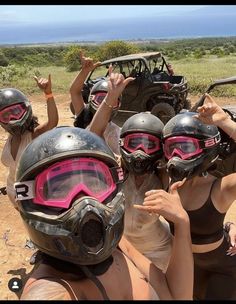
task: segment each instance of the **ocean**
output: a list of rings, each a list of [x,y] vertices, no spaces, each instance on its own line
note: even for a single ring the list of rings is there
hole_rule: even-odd
[[[125,19],[113,20],[106,23],[105,19],[102,23],[97,21],[87,23],[85,22],[77,22],[69,24],[57,24],[9,25],[2,23],[0,29],[0,45],[6,44],[45,43],[68,42],[93,41],[97,42],[101,41],[120,40],[150,39],[179,38],[210,37],[236,36],[236,14],[221,16],[210,15],[206,17],[202,16],[187,16],[167,18],[165,17],[153,18]]]

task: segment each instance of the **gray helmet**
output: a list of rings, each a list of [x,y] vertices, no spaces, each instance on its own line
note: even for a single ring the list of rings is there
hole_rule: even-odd
[[[162,158],[163,154],[162,146],[161,142],[162,132],[164,125],[160,119],[154,115],[148,112],[143,112],[136,114],[127,119],[121,129],[120,138],[120,148],[122,159],[127,170],[131,173],[139,174],[143,174],[147,172],[153,171],[156,166],[156,162]],[[152,135],[159,139],[160,143],[160,149],[152,153],[146,153],[140,149],[133,152],[128,151],[125,147],[124,143],[127,136],[134,133],[143,133]]]
[[[11,134],[22,134],[30,125],[32,121],[33,116],[32,112],[32,108],[30,103],[26,96],[20,91],[16,89],[12,88],[6,88],[0,90],[0,111],[6,108],[15,104],[22,104],[25,108],[26,110],[24,114],[21,118],[17,120],[13,120],[8,123],[4,123],[0,122],[0,124],[5,130]]]
[[[91,111],[94,115],[108,91],[108,80],[106,79],[102,79],[94,84],[90,91],[90,93],[88,99]],[[118,106],[112,109],[111,119],[115,117],[116,116],[121,105],[121,97],[122,99],[121,95],[118,100]],[[99,93],[103,94],[103,96],[99,96]]]
[[[203,123],[195,117],[196,113],[192,112],[184,112],[177,115],[168,121],[163,130],[163,134],[164,152],[165,150],[165,143],[167,139],[172,138],[176,136],[183,136],[188,137],[195,138],[199,140],[202,146],[202,152],[194,156],[189,159],[182,159],[175,155],[169,159],[167,164],[167,168],[169,175],[173,181],[181,180],[186,177],[186,178],[190,178],[202,174],[208,170],[214,163],[218,157],[219,152],[220,140],[220,133],[217,127],[213,125],[208,125]]]
[[[121,188],[123,177],[121,169],[118,164],[113,153],[100,137],[87,130],[74,127],[58,127],[43,134],[38,137],[28,145],[21,156],[17,170],[15,187],[16,191],[16,199],[18,200],[20,212],[32,242],[43,252],[53,257],[80,265],[88,265],[97,264],[103,261],[109,257],[121,238],[123,231],[124,205],[124,197]],[[105,164],[111,174],[114,188],[107,198],[101,203],[95,197],[79,193],[74,193],[68,208],[56,208],[52,206],[39,204],[33,198],[29,196],[29,185],[37,185],[36,179],[39,174],[53,165],[59,164],[63,161],[80,160],[84,158],[94,160],[98,160]],[[64,183],[68,177],[79,171],[69,171],[67,175],[65,172],[60,175],[60,180]],[[46,181],[43,185],[48,187]],[[40,191],[36,186],[35,191]],[[103,180],[98,180],[103,183]]]

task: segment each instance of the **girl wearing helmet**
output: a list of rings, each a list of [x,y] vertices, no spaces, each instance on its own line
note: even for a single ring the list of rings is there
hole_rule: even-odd
[[[175,208],[175,212],[163,202],[166,217],[174,223],[176,230],[171,262],[165,274],[142,255],[124,239],[120,240],[122,236],[124,225],[124,197],[122,189],[123,173],[113,153],[100,137],[88,130],[71,127],[59,127],[43,134],[30,143],[22,154],[17,171],[15,187],[21,216],[27,230],[34,244],[43,252],[42,259],[27,281],[21,296],[21,300],[139,300],[192,299],[193,267],[188,217],[182,206],[177,194],[177,188],[181,183],[172,184],[172,204]]]
[[[154,214],[152,215],[147,215],[133,208],[133,204],[142,204],[145,196],[145,192],[154,189],[161,189],[168,186],[168,179],[164,169],[159,169],[157,175],[157,165],[161,166],[163,154],[161,140],[163,124],[159,118],[149,113],[138,113],[127,119],[121,129],[120,138],[121,163],[126,173],[127,177],[124,183],[125,205],[125,221],[124,234],[129,241],[143,254],[147,257],[157,266],[165,272],[167,268],[171,252],[171,235],[167,223]],[[114,106],[117,98],[121,93],[127,81],[122,74],[115,74],[111,73],[109,82],[111,89],[111,93],[104,99],[92,120],[90,130],[101,137],[110,118],[112,111],[112,106]]]
[[[234,140],[236,140],[236,124],[215,102],[207,93],[204,105],[198,108],[198,113],[185,112],[177,115],[166,124],[163,130],[164,151],[167,162],[167,168],[172,182],[180,180],[186,180],[178,190],[182,204],[189,216],[192,242],[192,247],[194,258],[194,299],[201,300],[236,300],[236,266],[235,243],[230,244],[224,232],[223,225],[226,214],[236,197],[236,173],[231,174],[220,178],[211,175],[211,170],[215,170],[214,166],[218,156],[220,145],[220,134],[218,128],[219,127]],[[159,190],[147,193],[143,206],[135,206],[140,210],[158,213],[161,207],[159,200]],[[170,222],[172,233],[175,232]]]
[[[40,125],[37,123],[37,117],[33,116],[31,104],[27,97],[19,90],[12,88],[0,89],[0,124],[9,134],[9,135],[3,149],[1,157],[1,163],[9,169],[6,188],[8,197],[17,210],[17,205],[15,202],[15,196],[14,187],[16,166],[23,150],[32,140],[42,133],[55,127],[58,122],[58,111],[52,94],[51,79],[50,74],[48,79],[39,79],[35,76],[34,78],[38,86],[45,94],[47,105],[48,121]]]
[[[89,57],[84,57],[81,51],[80,57],[82,68],[78,75],[76,76],[71,85],[70,90],[71,99],[70,108],[75,117],[74,125],[75,127],[86,128],[90,129],[90,123],[95,113],[100,105],[102,101],[109,91],[107,79],[102,80],[98,82],[91,88],[88,100],[88,103],[85,104],[82,93],[84,82],[89,73],[98,66],[100,65],[100,62],[93,63],[93,60]],[[104,133],[103,136],[105,140],[115,154],[119,154],[119,150],[118,141],[120,129],[117,125],[110,120]],[[113,115],[116,115],[120,106],[120,96],[117,96],[118,105],[112,109]]]

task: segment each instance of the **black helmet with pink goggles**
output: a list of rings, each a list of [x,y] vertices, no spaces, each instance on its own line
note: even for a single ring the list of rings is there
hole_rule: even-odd
[[[53,257],[80,265],[91,265],[100,263],[109,257],[121,238],[123,232],[124,204],[124,197],[121,189],[123,180],[123,171],[119,166],[112,152],[102,139],[90,131],[74,127],[58,127],[41,135],[28,145],[21,156],[17,170],[15,188],[17,200],[19,204],[20,213],[33,243],[43,252]]]
[[[162,144],[161,140],[164,124],[159,118],[148,112],[142,112],[137,114],[136,114],[127,119],[122,127],[120,135],[120,149],[123,162],[126,168],[130,173],[139,174],[143,174],[154,170],[157,165],[157,161],[161,159],[163,155]]]
[[[0,124],[5,130],[11,134],[21,134],[28,128],[32,121],[33,116],[32,112],[32,108],[30,103],[26,96],[20,91],[16,89],[12,88],[6,88],[0,90]]]
[[[220,133],[217,127],[213,125],[208,125],[203,123],[194,116],[198,113],[190,112],[184,112],[177,115],[167,122],[163,130],[164,153],[167,160],[168,160],[167,167],[168,172],[173,181],[181,180],[184,178],[191,178],[198,175],[204,174],[215,162],[219,155],[219,147],[221,138]]]
[[[91,111],[94,115],[95,113],[102,102],[106,96],[108,92],[108,79],[102,79],[95,83],[91,89],[90,92],[88,99]],[[121,100],[122,96],[120,96],[117,101],[117,106],[112,109],[111,119],[115,117],[116,116],[121,105]]]

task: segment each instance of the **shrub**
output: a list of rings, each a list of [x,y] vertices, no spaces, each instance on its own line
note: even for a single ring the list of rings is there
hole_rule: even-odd
[[[116,40],[118,41],[111,41],[106,43],[100,47],[99,54],[99,59],[102,61],[117,57],[134,53],[138,53],[140,50],[141,49],[134,45],[133,44],[122,41]]]
[[[3,67],[8,66],[9,62],[9,61],[2,51],[0,51],[0,66],[1,66]]]

